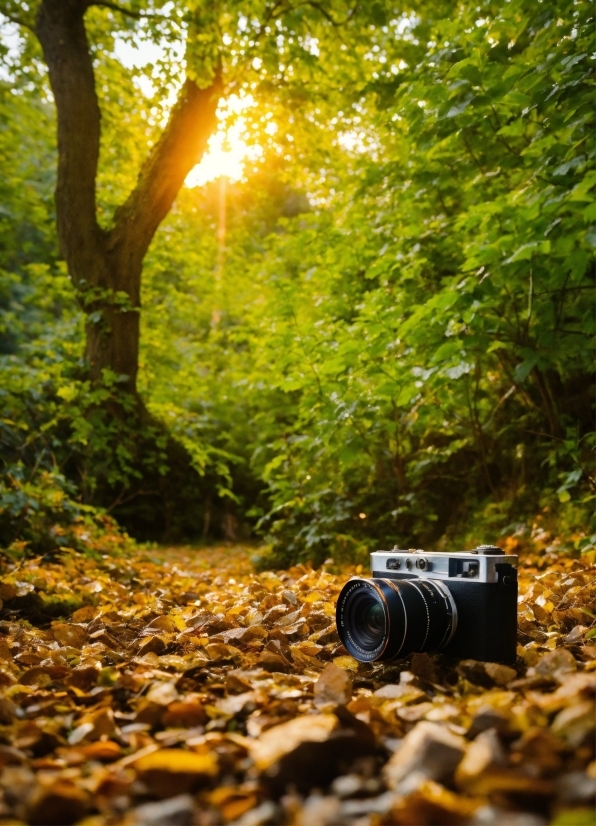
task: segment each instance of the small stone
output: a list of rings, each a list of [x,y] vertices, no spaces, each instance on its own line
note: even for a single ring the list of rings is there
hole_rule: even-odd
[[[517,677],[517,672],[512,668],[502,664],[489,662],[484,664],[485,671],[492,680],[498,685],[506,685]]]
[[[443,703],[438,705],[432,704],[432,708],[425,713],[425,719],[435,722],[446,722],[459,717],[461,712],[458,707],[450,703]]]
[[[577,669],[577,663],[571,652],[565,648],[558,648],[547,653],[540,659],[535,668],[536,674],[545,677],[549,677],[562,675],[570,673]]]
[[[467,792],[474,794],[476,791],[475,786],[479,778],[487,772],[491,772],[497,767],[501,767],[507,765],[507,757],[496,731],[492,728],[479,734],[473,742],[468,745],[466,752],[457,769],[455,777],[457,785]]]
[[[314,686],[314,704],[319,708],[330,705],[336,706],[348,704],[352,697],[352,681],[347,671],[339,667],[333,663],[328,663],[317,680]]]
[[[528,812],[514,812],[488,805],[485,805],[478,809],[470,822],[471,826],[547,826],[547,821],[539,815]]]
[[[587,700],[568,707],[559,712],[552,724],[551,729],[553,733],[565,741],[571,748],[575,749],[579,747],[594,729],[595,725],[594,704],[593,700]]]
[[[349,774],[338,777],[334,780],[331,787],[334,794],[341,798],[346,798],[351,797],[360,793],[364,786],[364,781],[358,774]]]
[[[235,822],[234,826],[264,826],[264,824],[271,824],[279,821],[279,810],[272,801],[266,800],[255,808],[247,812],[239,819]]]
[[[405,685],[399,684],[386,684],[374,692],[374,696],[381,698],[390,700],[393,699],[397,699],[410,692],[410,688]]]
[[[436,723],[421,720],[405,737],[400,748],[393,754],[384,768],[384,775],[388,786],[401,794],[407,794],[415,790],[424,778],[441,782],[451,778],[465,751],[466,745],[464,738],[453,733],[448,729]]]
[[[147,803],[135,808],[133,812],[133,824],[140,826],[186,826],[192,822],[194,807],[194,801],[192,796],[188,794],[183,794],[162,801]]]
[[[581,625],[576,625],[566,636],[564,639],[565,642],[571,644],[575,644],[579,643],[585,634],[588,630],[588,627]]]
[[[333,822],[334,826],[337,823],[355,823],[368,824],[371,822],[378,822],[378,818],[371,819],[369,815],[384,815],[391,810],[396,800],[396,795],[391,792],[386,792],[375,797],[369,797],[361,799],[343,801],[341,808],[341,819]],[[358,818],[358,820],[352,820],[352,818]]]
[[[557,787],[558,799],[565,804],[573,806],[578,806],[584,804],[593,805],[596,794],[596,778],[591,777],[586,773],[579,771],[573,771],[559,777],[557,781]]]
[[[94,728],[93,723],[89,722],[80,725],[73,729],[68,738],[68,743],[71,745],[77,745],[86,739],[93,732]]]
[[[429,712],[433,709],[433,704],[430,702],[424,702],[413,705],[406,706],[402,708],[398,708],[396,713],[399,718],[408,722],[415,722],[422,719]]]
[[[490,687],[492,681],[485,668],[485,663],[471,659],[466,659],[459,662],[456,668],[457,673],[461,675],[465,679],[474,684],[486,687]]]
[[[146,696],[147,701],[163,706],[168,706],[179,699],[179,695],[175,685],[173,682],[154,682]]]
[[[297,818],[296,822],[297,826],[328,826],[339,822],[340,801],[337,797],[331,796],[323,796],[319,794],[312,794],[305,801],[302,809]]]
[[[378,751],[378,744],[371,729],[340,706],[334,714],[305,714],[262,732],[258,738],[246,744],[257,770],[261,773],[261,782],[275,798],[280,795],[291,785],[298,793],[305,794],[312,790],[325,788],[339,775],[345,772],[355,760],[376,755]]]

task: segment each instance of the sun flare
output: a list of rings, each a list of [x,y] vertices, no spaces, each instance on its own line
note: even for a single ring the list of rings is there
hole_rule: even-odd
[[[201,186],[222,176],[226,176],[231,181],[240,181],[244,177],[246,164],[256,162],[264,155],[261,145],[247,142],[247,121],[242,113],[256,105],[254,98],[250,95],[243,97],[232,95],[227,100],[221,101],[218,110],[219,125],[217,131],[210,138],[207,151],[199,163],[189,173],[185,182],[189,188]]]

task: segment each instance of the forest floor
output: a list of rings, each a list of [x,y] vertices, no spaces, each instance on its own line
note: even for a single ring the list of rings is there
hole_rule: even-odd
[[[0,617],[0,823],[152,826],[293,824],[300,826],[404,824],[502,826],[587,826],[593,824],[596,781],[594,738],[596,671],[595,569],[590,563],[544,551],[521,557],[518,658],[514,667],[420,655],[389,665],[358,664],[340,646],[334,622],[334,600],[353,567],[337,573],[298,566],[284,572],[253,573],[247,548],[219,547],[200,551],[189,549],[141,549],[114,557],[63,552],[58,560],[31,560],[14,569],[5,566],[0,585],[3,608]]]

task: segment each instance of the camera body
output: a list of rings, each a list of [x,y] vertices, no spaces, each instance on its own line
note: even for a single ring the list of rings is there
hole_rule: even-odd
[[[337,603],[337,625],[340,638],[350,653],[361,661],[400,659],[413,651],[439,651],[453,657],[506,663],[515,661],[517,638],[517,556],[509,555],[496,546],[482,545],[468,552],[446,553],[429,553],[422,550],[407,550],[378,551],[371,554],[372,579],[353,579],[344,586]]]

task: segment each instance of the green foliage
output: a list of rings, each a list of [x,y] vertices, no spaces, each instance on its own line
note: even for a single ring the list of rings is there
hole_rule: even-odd
[[[593,22],[588,4],[560,4],[553,9],[519,1],[496,9],[491,3],[432,23],[423,20],[410,35],[428,46],[409,45],[411,63],[395,79],[379,78],[369,93],[383,114],[377,126],[381,147],[372,162],[364,157],[344,196],[334,203],[334,218],[316,216],[308,230],[289,227],[286,236],[273,241],[262,273],[278,295],[273,309],[264,315],[268,366],[285,398],[298,397],[291,427],[266,445],[255,462],[269,486],[274,506],[267,519],[290,559],[302,550],[320,557],[360,536],[369,546],[393,536],[418,543],[461,537],[475,509],[499,505],[497,518],[484,520],[493,533],[554,500],[590,503],[589,474],[593,441],[592,390],[594,199]]]
[[[133,183],[144,153],[159,131],[176,69],[175,32],[187,32],[196,67],[218,44],[231,89],[250,91],[258,103],[246,116],[251,139],[263,146],[263,161],[227,190],[227,238],[218,245],[221,182],[182,191],[146,257],[143,286],[140,391],[152,416],[137,421],[113,374],[93,389],[84,376],[82,315],[55,248],[51,195],[54,145],[52,114],[43,92],[17,69],[13,85],[5,83],[0,112],[0,185],[6,209],[0,216],[1,385],[4,544],[26,534],[34,547],[44,548],[55,512],[58,525],[85,517],[85,506],[101,502],[143,539],[172,528],[152,514],[155,497],[182,496],[187,517],[172,531],[179,536],[231,536],[252,526],[270,543],[275,562],[360,556],[371,548],[387,544],[451,546],[522,529],[541,510],[565,527],[574,553],[593,548],[593,384],[595,204],[593,11],[588,3],[511,1],[504,4],[422,4],[398,14],[386,3],[369,3],[352,15],[344,3],[325,4],[333,23],[314,6],[281,4],[279,19],[266,19],[271,7],[255,2],[212,6],[203,42],[199,22],[176,11],[166,22],[124,20],[115,38],[111,13],[96,7],[88,15],[104,116],[98,198],[104,227]],[[124,71],[117,43],[162,42],[164,61]],[[19,527],[26,497],[38,503],[39,521]],[[99,296],[81,293],[78,302],[88,309]],[[144,100],[136,87],[150,78],[152,86]],[[180,485],[166,481],[173,467]]]

